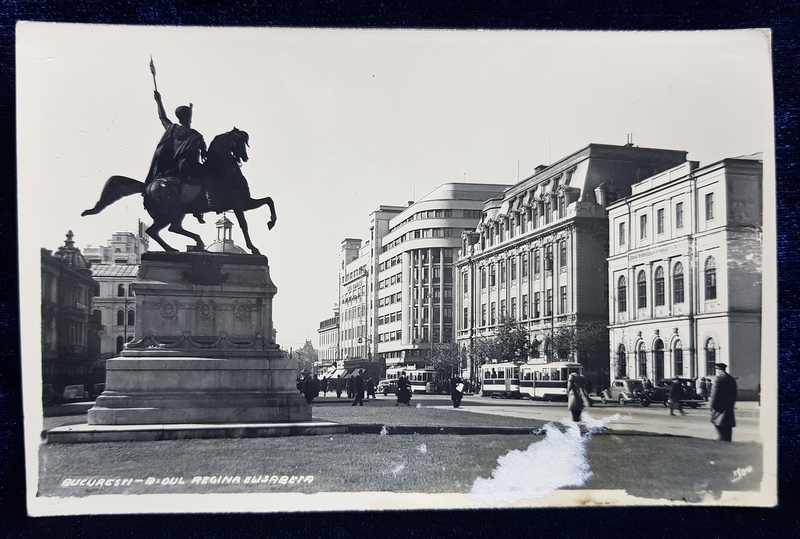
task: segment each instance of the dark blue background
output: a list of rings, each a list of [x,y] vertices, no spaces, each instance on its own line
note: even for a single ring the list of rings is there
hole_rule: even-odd
[[[798,349],[798,209],[800,202],[797,146],[799,37],[797,1],[600,1],[595,3],[551,0],[533,2],[448,0],[364,1],[299,0],[282,2],[269,0],[188,1],[80,0],[61,2],[0,0],[0,201],[0,493],[0,537],[219,537],[395,537],[523,537],[528,535],[564,537],[658,537],[670,535],[697,538],[782,535],[790,537],[798,532],[797,492],[798,470],[798,366],[793,356]],[[625,508],[309,514],[283,515],[152,515],[30,518],[26,516],[18,323],[16,208],[14,54],[14,25],[17,20],[120,24],[231,26],[272,26],[533,29],[682,30],[772,27],[775,99],[779,273],[780,468],[779,479],[780,506],[776,509],[690,508]]]

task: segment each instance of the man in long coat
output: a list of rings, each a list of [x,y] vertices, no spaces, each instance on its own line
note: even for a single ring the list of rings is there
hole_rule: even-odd
[[[577,373],[570,373],[567,384],[568,408],[571,412],[573,421],[577,422],[580,421],[584,404],[583,396],[584,388],[584,381],[582,376]]]
[[[717,375],[713,383],[710,400],[711,416],[711,421],[717,429],[720,441],[726,441],[730,442],[732,437],[732,428],[736,426],[734,411],[734,405],[736,400],[737,388],[737,384],[734,378],[727,373],[727,365],[723,363],[716,363]]]
[[[364,382],[360,372],[354,377],[354,391],[355,397],[352,403],[352,406],[358,405],[363,406],[364,386]]]

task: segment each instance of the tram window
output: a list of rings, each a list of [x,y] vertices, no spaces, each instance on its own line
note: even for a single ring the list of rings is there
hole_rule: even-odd
[[[505,378],[505,373],[503,369],[500,369],[498,372],[498,378],[503,379]]]
[[[518,368],[514,368],[513,373],[513,378],[519,378],[519,370]]]

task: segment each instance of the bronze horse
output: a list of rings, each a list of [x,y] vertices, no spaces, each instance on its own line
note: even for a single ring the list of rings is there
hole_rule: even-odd
[[[207,159],[199,168],[199,174],[181,181],[177,178],[157,178],[147,184],[125,176],[111,176],[105,183],[100,198],[94,207],[83,212],[82,216],[97,214],[109,205],[126,196],[138,193],[143,195],[145,208],[153,220],[153,224],[146,230],[147,234],[167,251],[177,251],[160,238],[159,232],[169,225],[169,231],[192,238],[199,250],[205,246],[200,236],[183,228],[182,221],[188,213],[198,215],[211,211],[218,213],[225,211],[233,211],[243,232],[247,246],[253,254],[260,254],[259,250],[252,244],[244,212],[266,205],[270,207],[271,217],[267,224],[269,229],[273,228],[277,219],[273,202],[270,197],[255,199],[251,197],[247,181],[241,171],[241,164],[248,160],[247,149],[249,138],[247,133],[234,127],[232,131],[221,134],[214,138],[207,151]]]

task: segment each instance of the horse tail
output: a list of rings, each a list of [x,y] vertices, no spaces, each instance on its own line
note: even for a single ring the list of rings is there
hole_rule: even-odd
[[[92,215],[99,213],[108,206],[124,197],[137,193],[143,194],[145,186],[143,182],[128,177],[115,175],[110,177],[106,182],[103,188],[99,199],[95,206],[82,212],[81,216]]]

